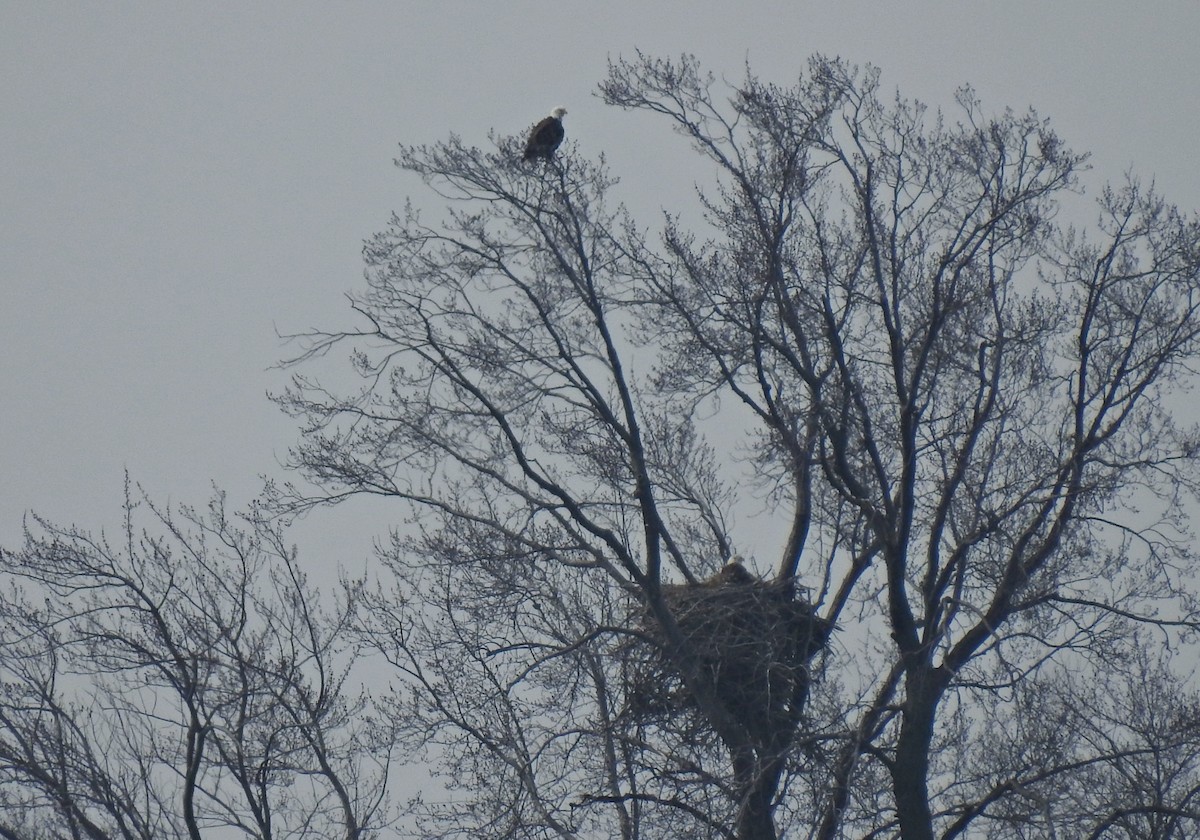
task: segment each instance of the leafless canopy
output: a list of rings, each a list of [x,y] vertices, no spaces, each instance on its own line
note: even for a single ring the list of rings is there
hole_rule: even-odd
[[[963,836],[1104,835],[1176,837],[1197,829],[1193,764],[1152,801],[1119,780],[1130,763],[1195,734],[1181,726],[1100,734],[1080,719],[1042,746],[1025,702],[1053,716],[1131,675],[1138,645],[1184,639],[1195,627],[1195,559],[1183,507],[1196,491],[1197,432],[1173,419],[1200,348],[1200,227],[1135,179],[1100,193],[1095,223],[1069,227],[1083,161],[1033,112],[988,114],[968,89],[945,116],[906,99],[881,100],[877,74],[820,57],[789,87],[748,78],[725,91],[693,61],[641,57],[614,63],[600,90],[605,103],[662,117],[696,152],[705,223],[688,231],[672,215],[654,236],[613,205],[614,180],[581,139],[536,171],[519,165],[519,141],[502,137],[486,152],[458,140],[404,149],[398,162],[447,200],[446,216],[432,225],[411,208],[366,245],[367,289],[352,298],[362,331],[307,336],[306,358],[351,345],[362,388],[343,394],[302,373],[278,401],[306,424],[294,461],[321,491],[276,487],[278,505],[301,508],[365,493],[407,501],[413,516],[382,554],[390,573],[375,594],[363,633],[399,676],[395,703],[410,746],[444,767],[446,790],[416,810],[428,837],[580,837]],[[839,627],[807,704],[761,731],[731,712],[670,591],[700,583],[737,550],[752,552],[768,583],[805,588],[824,627]],[[630,714],[633,640],[657,644],[697,715],[654,723]],[[1054,799],[1087,773],[1124,799],[1104,813]],[[1150,813],[1177,827],[1154,835],[1117,828]]]
[[[278,530],[260,519],[228,515],[219,496],[206,511],[166,511],[126,491],[126,521],[115,541],[38,520],[31,525],[23,552],[3,554],[0,655],[0,836],[8,840],[54,838],[113,840],[220,837],[361,839],[387,824],[386,791],[391,744],[390,727],[372,719],[364,700],[346,685],[353,603],[321,606]]]

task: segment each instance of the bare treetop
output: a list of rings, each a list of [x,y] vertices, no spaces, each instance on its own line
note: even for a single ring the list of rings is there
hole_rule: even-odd
[[[1194,629],[1191,544],[1182,506],[1196,487],[1197,430],[1176,421],[1169,399],[1191,376],[1200,338],[1200,226],[1133,178],[1100,194],[1096,224],[1072,229],[1059,216],[1084,164],[1035,112],[988,114],[967,88],[951,114],[880,96],[877,73],[818,56],[795,85],[719,84],[692,60],[641,57],[614,62],[599,91],[607,104],[659,114],[689,141],[711,178],[701,192],[708,228],[700,234],[671,221],[653,238],[612,204],[606,167],[567,150],[535,170],[520,165],[518,139],[498,138],[493,152],[450,142],[406,149],[398,162],[451,201],[443,221],[428,225],[411,210],[367,245],[368,289],[353,300],[366,325],[360,333],[310,336],[310,354],[351,342],[362,391],[341,397],[300,376],[279,402],[308,424],[294,462],[321,490],[284,489],[278,501],[293,509],[366,492],[409,501],[417,529],[388,556],[404,598],[420,600],[412,570],[433,566],[454,585],[484,591],[547,567],[547,579],[523,580],[534,603],[551,597],[549,580],[588,580],[593,594],[568,623],[543,617],[536,643],[578,664],[592,688],[558,707],[607,758],[594,773],[587,812],[605,807],[627,837],[641,819],[700,825],[713,836],[775,837],[786,824],[829,838],[848,830],[925,838],[1000,812],[1006,793],[950,782],[954,764],[938,733],[1006,686],[1035,684],[1066,655],[1097,668],[1133,644],[1140,628]],[[787,538],[757,562],[772,584],[807,587],[823,626],[845,630],[825,667],[836,676],[807,720],[808,680],[789,682],[788,714],[766,734],[723,692],[718,663],[687,632],[670,586],[697,585],[748,540],[732,523],[749,490],[759,495]],[[657,644],[699,715],[646,732],[628,723],[628,635]],[[566,837],[575,812],[536,768],[507,758],[527,796],[541,796],[541,819]],[[378,644],[415,671],[416,648],[389,637]],[[995,768],[1011,793],[1027,769]],[[671,767],[684,756],[696,773],[686,785]],[[640,606],[619,609],[605,586]]]

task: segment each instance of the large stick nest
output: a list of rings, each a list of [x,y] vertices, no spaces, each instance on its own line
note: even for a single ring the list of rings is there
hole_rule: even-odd
[[[799,722],[810,681],[809,663],[827,644],[831,628],[798,593],[793,581],[763,581],[752,577],[739,563],[731,563],[712,578],[700,584],[663,586],[663,597],[682,634],[700,661],[702,673],[711,679],[720,703],[752,732],[768,737],[784,728],[787,732]],[[682,723],[697,712],[696,700],[666,652],[662,630],[656,619],[645,610],[639,619],[644,640],[631,646],[627,663],[627,715],[639,723]]]

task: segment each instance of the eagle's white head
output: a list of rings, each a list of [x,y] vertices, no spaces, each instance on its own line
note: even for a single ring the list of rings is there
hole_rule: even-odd
[[[563,107],[559,106],[559,107],[554,108],[550,115],[557,119],[560,119],[567,114],[567,110]]]

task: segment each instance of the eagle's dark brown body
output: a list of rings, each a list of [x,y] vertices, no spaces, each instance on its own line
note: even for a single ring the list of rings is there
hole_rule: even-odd
[[[560,118],[566,114],[566,110],[562,108],[556,108],[551,116],[546,117],[534,126],[530,133],[523,157],[526,161],[536,158],[550,159],[564,139],[565,131]]]

